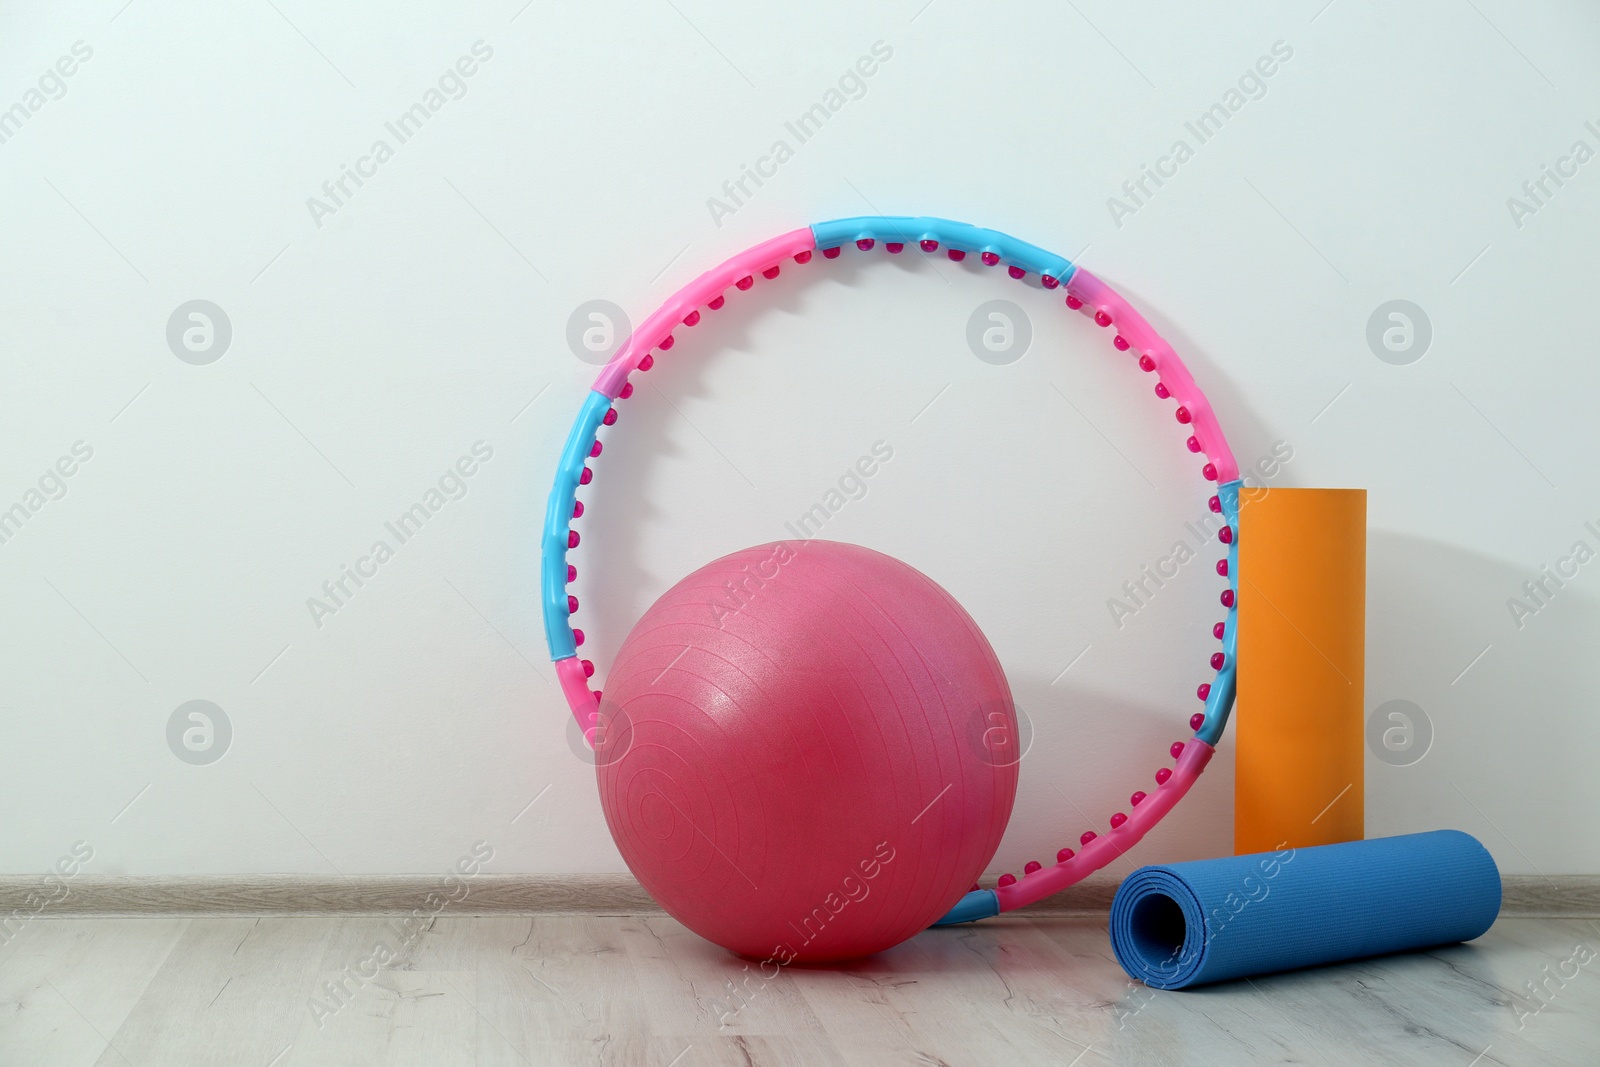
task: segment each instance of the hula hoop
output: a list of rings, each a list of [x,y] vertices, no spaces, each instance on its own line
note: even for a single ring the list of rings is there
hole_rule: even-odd
[[[1207,504],[1225,520],[1217,536],[1228,548],[1216,571],[1228,581],[1220,597],[1227,616],[1212,629],[1222,648],[1210,657],[1215,676],[1196,690],[1205,710],[1191,716],[1192,739],[1171,745],[1172,766],[1158,769],[1154,793],[1135,792],[1130,798],[1131,814],[1112,814],[1107,831],[1084,831],[1077,851],[1063,847],[1051,867],[1030,861],[1020,880],[1006,873],[993,890],[974,888],[937,925],[971,921],[1018,908],[1078,882],[1129,850],[1181,800],[1207,765],[1227,725],[1236,691],[1238,467],[1212,408],[1173,348],[1106,283],[1064,258],[999,232],[934,217],[853,217],[791,231],[745,250],[681,288],[641,324],[600,372],[566,440],[548,503],[542,541],[543,618],[547,641],[564,696],[586,738],[593,739],[600,693],[588,687],[595,665],[577,656],[585,635],[570,624],[579,602],[566,589],[577,575],[566,554],[581,541],[571,522],[584,513],[576,491],[593,478],[586,461],[601,454],[598,427],[616,423],[616,402],[632,395],[631,373],[650,370],[656,356],[674,347],[673,329],[696,326],[705,310],[723,308],[727,290],[750,291],[757,276],[775,280],[786,260],[805,265],[819,249],[825,259],[837,258],[849,243],[866,252],[881,241],[891,255],[912,246],[930,255],[942,248],[956,262],[975,252],[989,268],[1005,264],[1010,278],[1022,281],[1035,274],[1045,289],[1065,288],[1065,306],[1091,317],[1102,329],[1116,325],[1112,345],[1136,358],[1141,369],[1156,375],[1155,395],[1176,401],[1175,419],[1190,430],[1187,449],[1206,458],[1201,474],[1217,488]]]

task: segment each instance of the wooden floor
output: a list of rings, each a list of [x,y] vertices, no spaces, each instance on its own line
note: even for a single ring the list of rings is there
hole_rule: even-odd
[[[1182,1064],[1583,1065],[1600,1065],[1600,922],[1571,919],[1503,919],[1476,944],[1186,992],[1156,992],[1128,981],[1111,957],[1102,918],[1007,918],[947,931],[932,931],[868,961],[824,969],[788,968],[770,978],[699,939],[664,915],[440,917],[409,932],[391,918],[203,917],[34,920],[0,950],[0,1064],[54,1067],[81,1065],[294,1067],[317,1064],[517,1065],[886,1064],[950,1065]],[[381,943],[398,952],[385,966],[373,950]],[[1542,984],[1541,1000],[1531,999],[1528,983]]]

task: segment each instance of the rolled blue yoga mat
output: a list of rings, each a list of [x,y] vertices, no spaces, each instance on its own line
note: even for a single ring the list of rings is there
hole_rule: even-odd
[[[1475,939],[1489,929],[1498,914],[1502,891],[1498,869],[1486,849],[1472,836],[1452,829],[1427,833],[1139,868],[1121,884],[1112,904],[1109,933],[1116,957],[1130,976],[1156,988],[1173,989]]]

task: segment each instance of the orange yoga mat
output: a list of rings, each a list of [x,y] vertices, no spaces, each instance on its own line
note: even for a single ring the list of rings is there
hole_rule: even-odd
[[[1237,855],[1358,840],[1364,837],[1364,670],[1366,555],[1366,490],[1263,488],[1241,490],[1239,543],[1238,640],[1239,669],[1235,719],[1235,851]]]

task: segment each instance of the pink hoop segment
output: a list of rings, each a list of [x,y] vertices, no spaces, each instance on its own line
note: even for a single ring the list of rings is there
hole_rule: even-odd
[[[674,294],[639,326],[597,376],[593,390],[615,399],[642,358],[661,345],[686,318],[720,297],[743,279],[754,277],[792,257],[815,250],[815,238],[811,229],[807,227],[789,232],[748,249],[700,276]]]
[[[999,912],[1012,910],[1043,898],[1077,883],[1089,874],[1104,867],[1136,845],[1186,794],[1209,762],[1215,748],[1197,739],[1187,743],[1171,775],[1135,807],[1124,823],[1092,838],[1071,857],[1031,873],[1022,880],[995,890]]]
[[[1238,479],[1238,466],[1211,406],[1181,359],[1146,320],[1109,286],[1086,269],[1080,267],[1072,277],[1067,290],[1088,306],[1107,314],[1117,327],[1118,335],[1124,339],[1132,350],[1150,358],[1160,381],[1191,415],[1194,433],[1216,470],[1216,481],[1224,483]]]

